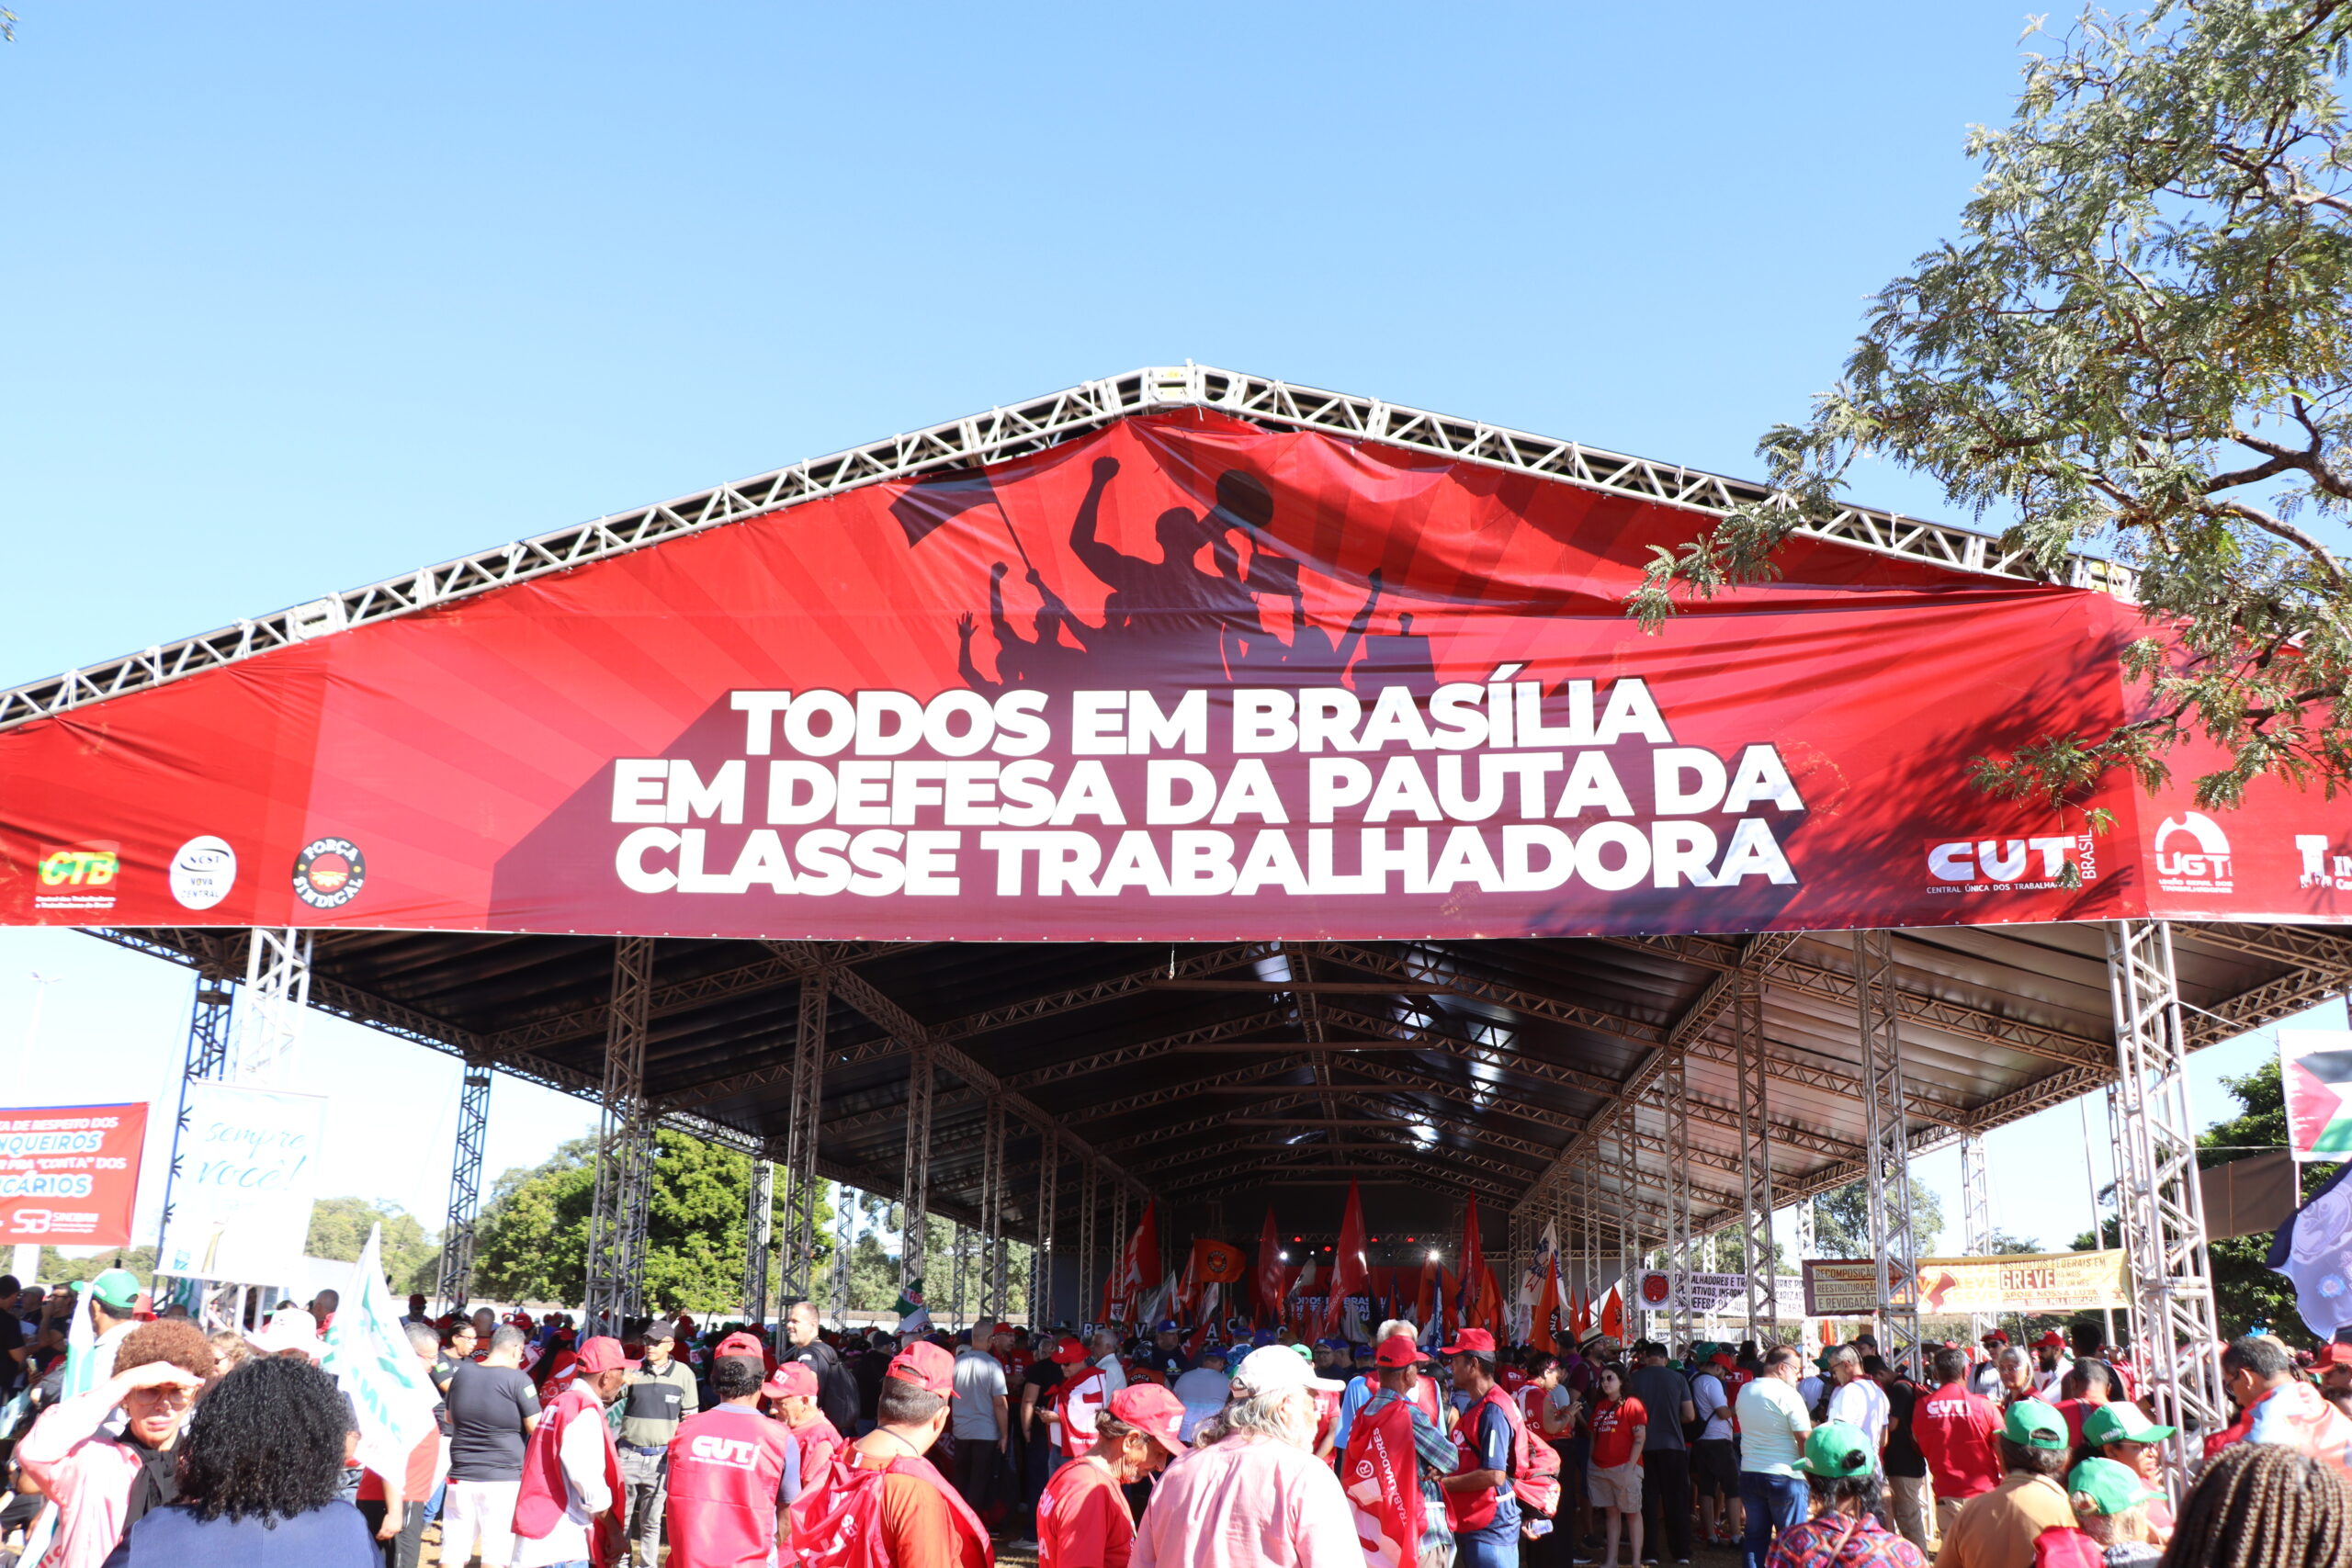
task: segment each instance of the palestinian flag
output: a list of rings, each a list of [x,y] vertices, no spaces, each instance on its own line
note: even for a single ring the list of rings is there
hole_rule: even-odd
[[[2352,1155],[2352,1031],[2315,1031],[2280,1033],[2281,1076],[2292,1148],[2300,1159],[2343,1158]]]
[[[899,1335],[922,1332],[930,1327],[931,1318],[922,1298],[921,1279],[917,1278],[908,1283],[894,1304],[900,1316],[897,1330]]]

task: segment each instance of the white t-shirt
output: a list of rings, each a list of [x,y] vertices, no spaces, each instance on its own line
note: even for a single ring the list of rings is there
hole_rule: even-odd
[[[1832,1392],[1826,1412],[1827,1419],[1844,1422],[1863,1429],[1867,1434],[1874,1454],[1883,1440],[1891,1411],[1889,1402],[1883,1389],[1870,1377],[1858,1377]]]
[[[1800,1456],[1804,1436],[1811,1430],[1809,1409],[1795,1389],[1778,1377],[1759,1376],[1741,1389],[1736,1403],[1742,1438],[1741,1471],[1794,1477],[1793,1465]]]
[[[1105,1396],[1119,1392],[1128,1384],[1123,1363],[1115,1350],[1098,1359],[1095,1364],[1102,1369],[1104,1375],[1103,1385]]]
[[[1178,1375],[1171,1386],[1171,1391],[1184,1405],[1180,1432],[1181,1440],[1190,1444],[1200,1423],[1222,1410],[1229,1392],[1229,1380],[1227,1374],[1206,1368],[1194,1368]]]
[[[2073,1361],[2062,1356],[2053,1371],[2046,1372],[2036,1371],[2032,1386],[2038,1392],[2056,1398],[2060,1385],[2073,1369]]]
[[[1692,1381],[1692,1404],[1699,1418],[1704,1423],[1699,1440],[1728,1440],[1732,1436],[1731,1411],[1720,1376],[1711,1372],[1702,1372]]]
[[[994,1399],[1007,1393],[1007,1384],[1001,1363],[985,1352],[967,1348],[958,1353],[954,1364],[951,1419],[953,1435],[959,1440],[996,1441],[1001,1436],[997,1425]]]
[[[1808,1410],[1819,1403],[1825,1386],[1825,1380],[1816,1374],[1801,1378],[1795,1386],[1797,1394]]]

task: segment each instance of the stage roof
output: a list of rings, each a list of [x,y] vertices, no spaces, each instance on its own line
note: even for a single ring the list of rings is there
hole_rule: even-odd
[[[1677,1055],[1688,1059],[1693,1203],[1702,1227],[1729,1214],[1740,1187],[1726,976],[1761,973],[1779,1199],[1853,1180],[1863,1137],[1850,927],[1894,928],[1916,1146],[1997,1125],[2108,1081],[2114,1064],[2100,919],[2170,916],[2198,1044],[2283,1018],[2352,986],[2352,939],[2333,931],[2352,808],[2268,794],[2219,821],[2168,795],[2109,791],[2116,832],[1984,802],[1963,783],[1971,751],[2126,711],[2112,651],[2134,622],[2127,575],[2086,558],[2042,583],[1983,535],[1856,508],[1792,548],[1783,578],[1724,598],[1654,640],[1624,624],[1621,599],[1645,560],[1757,486],[1395,405],[1191,366],[1125,375],[494,550],[0,694],[0,920],[74,924],[215,974],[243,974],[246,925],[315,930],[314,1007],[591,1099],[599,1089],[615,932],[659,937],[646,1090],[670,1123],[751,1149],[781,1149],[802,983],[830,989],[820,1169],[873,1192],[899,1190],[910,1043],[936,1064],[932,1211],[976,1220],[984,1097],[1012,1111],[1010,1221],[1026,1235],[1037,1201],[1038,1129],[1199,1224],[1244,1233],[1272,1194],[1289,1231],[1328,1230],[1347,1179],[1382,1189],[1382,1227],[1439,1226],[1462,1197],[1538,1209]],[[1256,897],[1182,897],[1170,836],[1089,826],[1102,882],[1139,837],[1149,873],[1090,903],[976,863],[955,897],[831,897],[806,858],[750,899],[731,841],[690,873],[682,832],[757,831],[715,794],[729,761],[784,756],[786,688],[1081,697],[1161,693],[1139,739],[1190,692],[1410,693],[1403,707],[1434,716],[1447,682],[1488,703],[1477,761],[1532,786],[1514,827],[1478,828],[1463,750],[1420,742],[1447,808],[1415,850],[1408,828],[1363,829],[1417,867],[1329,875],[1305,810],[1303,750],[1268,776],[1295,813],[1227,827],[1227,856],[1295,838],[1291,876]],[[1667,809],[1668,769],[1700,750],[1747,779],[1747,807]],[[1615,758],[1641,807],[1548,803],[1588,757]],[[1145,604],[1102,574],[1190,560],[1189,600]],[[1561,819],[1612,851],[1538,888]],[[106,887],[48,879],[58,849],[113,858]],[[1662,1192],[1666,1145],[1641,1114],[1642,1213]],[[1109,789],[1141,799],[1144,747],[1110,763]]]

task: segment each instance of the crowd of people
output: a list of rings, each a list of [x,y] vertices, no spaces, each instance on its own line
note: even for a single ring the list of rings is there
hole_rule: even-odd
[[[2146,1415],[2132,1366],[2091,1333],[1937,1349],[1925,1382],[1901,1377],[1866,1337],[1806,1357],[1794,1347],[1588,1340],[1572,1355],[1501,1347],[1481,1327],[1441,1337],[1393,1320],[1356,1343],[1231,1326],[1225,1340],[1165,1321],[1136,1336],[985,1324],[957,1334],[831,1330],[804,1302],[773,1328],[663,1315],[596,1335],[566,1315],[428,1314],[419,1296],[400,1328],[435,1401],[434,1427],[399,1463],[362,1462],[352,1402],[321,1363],[339,1304],[331,1292],[241,1331],[148,1313],[135,1276],[111,1269],[85,1286],[92,1339],[69,1392],[52,1303],[0,1277],[0,1368],[25,1418],[11,1429],[7,1547],[44,1568],[417,1568],[435,1529],[444,1568],[989,1568],[1001,1549],[1053,1568],[1526,1568],[1686,1562],[1704,1545],[1739,1551],[1746,1568],[2352,1568],[2352,1346],[2299,1358],[2267,1335],[2231,1342],[2222,1359],[2237,1420],[2200,1438],[2203,1471],[2177,1511],[2161,1483],[2160,1453],[2176,1430]]]

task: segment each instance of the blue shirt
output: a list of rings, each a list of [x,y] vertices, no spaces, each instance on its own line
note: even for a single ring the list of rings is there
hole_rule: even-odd
[[[380,1568],[384,1553],[355,1506],[337,1500],[306,1513],[267,1524],[258,1518],[201,1520],[186,1506],[169,1506],[153,1510],[137,1521],[107,1560],[105,1568]]]
[[[1509,1478],[1515,1466],[1510,1420],[1504,1412],[1490,1404],[1480,1407],[1477,1438],[1481,1468],[1501,1472],[1507,1479],[1497,1490],[1496,1513],[1487,1528],[1464,1533],[1470,1539],[1493,1541],[1516,1540],[1521,1513]]]

